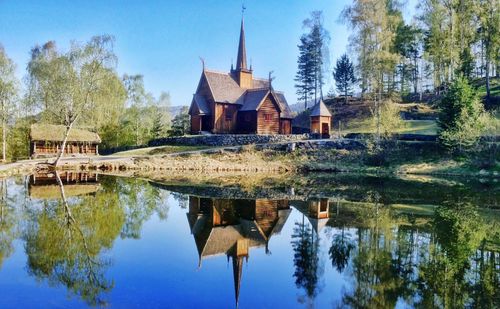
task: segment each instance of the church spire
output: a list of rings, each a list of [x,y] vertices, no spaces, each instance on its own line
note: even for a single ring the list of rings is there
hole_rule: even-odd
[[[233,273],[234,281],[235,295],[236,307],[238,307],[241,282],[242,272],[243,261],[243,257],[242,256],[238,257],[233,255],[232,259],[233,265]]]
[[[245,42],[244,20],[244,18],[243,17],[242,17],[240,34],[238,52],[237,57],[236,70],[239,71],[244,70],[248,70],[247,67],[246,47]]]

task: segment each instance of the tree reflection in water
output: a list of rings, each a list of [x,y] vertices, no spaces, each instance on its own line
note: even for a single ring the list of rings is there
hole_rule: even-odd
[[[358,209],[357,217],[362,219],[357,225],[357,244],[353,251],[351,277],[353,290],[343,295],[341,307],[347,306],[356,308],[377,307],[394,307],[401,300],[411,307],[442,308],[472,307],[477,308],[497,308],[500,304],[500,253],[494,243],[498,244],[498,224],[494,220],[492,224],[479,216],[477,207],[467,203],[438,206],[431,217],[417,224],[412,214],[408,216],[397,212],[389,207],[375,203],[369,203]],[[336,265],[337,257],[331,261]],[[338,234],[333,243],[338,241]]]
[[[7,180],[3,178],[0,182],[0,267],[2,266],[4,259],[8,258],[12,254],[13,250],[12,242],[18,237],[16,227],[16,222],[17,220],[15,210],[12,206],[12,203],[8,202],[9,198],[7,188]]]
[[[104,257],[103,251],[111,248],[114,241],[119,234],[125,218],[123,211],[119,205],[117,195],[112,192],[105,192],[92,196],[87,196],[75,199],[70,205],[66,196],[63,183],[57,171],[56,175],[61,194],[61,199],[53,202],[46,201],[42,211],[33,218],[36,223],[27,231],[26,240],[29,273],[40,279],[48,280],[51,285],[63,284],[74,294],[79,296],[90,305],[105,305],[106,303],[102,295],[111,290],[114,284],[112,280],[106,279],[105,273],[110,261]]]
[[[216,239],[214,231],[219,232],[221,248],[228,243],[226,236],[232,230],[240,245],[221,251],[242,259],[246,242],[239,239],[247,237],[249,249],[253,241],[265,250],[272,235],[278,235],[282,230],[292,234],[291,245],[286,234],[286,246],[273,245],[273,255],[255,258],[252,263],[272,263],[271,267],[280,267],[272,257],[284,257],[293,263],[293,277],[289,276],[285,279],[300,290],[299,302],[312,306],[329,298],[335,298],[339,307],[363,308],[400,306],[428,308],[453,308],[457,307],[500,308],[500,227],[497,213],[479,206],[470,198],[463,201],[444,202],[437,206],[388,204],[387,197],[372,188],[363,195],[365,199],[339,199],[335,212],[328,209],[331,199],[319,198],[312,202],[288,201],[267,206],[269,200],[258,200],[260,206],[247,207],[256,200],[237,201],[224,199],[224,203],[237,210],[238,220],[230,224],[226,210],[220,212],[221,226],[215,226],[213,213],[201,208],[192,212],[193,200],[186,200],[187,194],[174,193],[170,196],[193,214],[188,219],[197,218],[199,224],[190,226],[194,237],[211,235],[212,244]],[[118,237],[139,239],[144,225],[155,214],[161,221],[168,218],[170,192],[144,181],[103,176],[97,185],[77,186],[66,181],[62,174],[57,180],[50,195],[49,188],[38,185],[23,191],[20,183],[14,191],[6,190],[8,184],[15,184],[12,180],[1,182],[0,211],[0,264],[13,255],[14,240],[23,237],[29,275],[50,285],[64,287],[73,295],[84,300],[90,305],[106,305],[114,286],[113,278],[108,276],[113,262],[109,253]],[[344,286],[340,294],[330,295],[324,285],[332,274],[341,278]],[[239,287],[239,280],[265,277],[269,274],[235,277],[235,287]],[[258,223],[258,229],[244,229],[249,221]],[[284,226],[289,213],[297,220]],[[29,192],[31,199],[27,199],[21,194],[13,191]],[[210,226],[211,234],[200,228],[202,224]],[[191,235],[175,234],[180,239],[185,236],[192,242]],[[206,198],[216,205],[222,199]],[[208,252],[200,250],[200,258]],[[249,213],[248,209],[263,210]],[[288,202],[295,210],[291,211]]]
[[[319,253],[319,237],[308,222],[307,223],[303,214],[301,222],[295,222],[292,237],[292,246],[294,253],[293,260],[295,268],[294,274],[296,287],[304,289],[306,296],[302,297],[298,300],[303,304],[307,301],[311,304],[320,291],[319,280],[323,270],[320,264]]]

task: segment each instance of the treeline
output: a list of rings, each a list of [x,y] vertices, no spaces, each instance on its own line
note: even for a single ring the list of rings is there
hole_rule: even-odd
[[[357,86],[362,100],[373,103],[372,112],[377,141],[385,134],[395,130],[404,125],[399,114],[399,108],[393,104],[409,94],[419,94],[421,101],[424,91],[433,94],[440,111],[438,124],[440,139],[445,146],[462,151],[475,148],[481,135],[498,134],[498,124],[485,109],[484,102],[490,107],[498,108],[498,98],[493,103],[490,84],[491,76],[500,76],[500,9],[499,0],[427,0],[419,2],[411,22],[407,22],[403,17],[404,2],[395,0],[354,0],[352,4],[344,8],[339,19],[351,29],[348,48],[352,59],[345,54],[338,59],[333,69],[329,67],[328,54],[329,32],[324,28],[322,12],[314,12],[304,22],[305,33],[300,37],[296,85],[297,93],[306,110],[310,101],[315,103],[323,94],[326,74],[332,74],[335,82],[337,93],[345,97],[346,104]],[[484,87],[484,101],[478,94],[478,87]],[[332,88],[328,95],[335,95]]]
[[[327,46],[331,36],[323,25],[321,12],[314,12],[304,22],[306,33],[300,38],[296,89],[300,100],[306,105],[321,93],[325,75],[332,71],[338,93],[342,95],[350,95],[357,84],[362,98],[375,99],[427,91],[439,94],[448,89],[451,83],[459,76],[464,76],[469,79],[483,77],[486,90],[486,98],[490,98],[490,77],[500,75],[500,4],[498,0],[430,0],[420,1],[411,22],[406,22],[403,17],[404,2],[395,0],[354,0],[352,4],[346,7],[339,16],[341,21],[351,29],[348,48],[353,56],[351,60],[345,55],[338,60],[335,68],[329,68]],[[348,68],[355,62],[355,78]]]
[[[157,99],[145,89],[143,75],[127,75],[119,76],[116,70],[118,58],[113,49],[114,37],[107,35],[93,37],[84,44],[72,43],[68,51],[60,50],[53,40],[41,45],[35,45],[30,52],[30,59],[22,82],[15,77],[15,63],[9,58],[4,49],[0,47],[0,95],[2,131],[2,156],[4,161],[27,158],[29,154],[29,132],[31,124],[39,122],[64,125],[66,129],[66,137],[74,125],[99,133],[103,142],[101,147],[108,148],[126,146],[143,145],[152,139],[172,135],[181,135],[185,133],[187,111],[183,110],[177,118],[172,116],[170,112],[171,102],[169,92],[162,92]]]

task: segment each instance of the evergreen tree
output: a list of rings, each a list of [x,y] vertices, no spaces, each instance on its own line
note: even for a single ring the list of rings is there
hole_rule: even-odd
[[[179,114],[175,116],[173,120],[172,121],[172,126],[170,130],[169,131],[169,135],[172,136],[180,136],[184,135],[188,133],[190,129],[190,120],[188,112],[188,107],[183,107]]]
[[[452,149],[457,149],[461,151],[474,145],[479,139],[485,127],[485,123],[487,116],[481,103],[477,97],[475,90],[471,86],[465,77],[459,76],[451,86],[449,90],[440,102],[440,111],[438,120],[440,141],[446,146]]]
[[[352,87],[356,81],[354,73],[354,65],[348,58],[347,54],[343,54],[340,59],[337,60],[336,67],[334,70],[333,74],[336,84],[337,90],[343,95],[345,99],[345,103],[347,103],[347,97],[352,91]]]
[[[300,44],[298,45],[299,51],[299,56],[297,62],[298,66],[298,70],[295,79],[296,82],[295,87],[297,88],[297,92],[296,92],[299,97],[299,102],[301,99],[304,103],[304,108],[307,109],[308,105],[308,101],[311,96],[313,92],[314,86],[314,72],[312,62],[311,49],[311,45],[309,41],[309,37],[307,35],[303,35],[300,39]]]
[[[472,55],[471,51],[469,47],[465,47],[460,53],[460,59],[461,63],[457,73],[467,78],[467,79],[471,79],[474,68],[474,59]]]
[[[309,33],[307,34],[309,38],[309,47],[313,74],[314,98],[315,103],[319,97],[323,97],[322,87],[324,84],[324,71],[327,70],[329,65],[327,61],[329,52],[328,45],[330,38],[329,32],[323,27],[323,20],[322,11],[313,11],[310,18],[306,19],[304,22],[304,27],[309,28]]]
[[[421,31],[415,25],[406,25],[402,20],[397,28],[394,43],[394,51],[400,55],[401,59],[398,70],[400,78],[400,92],[403,93],[407,90],[407,80],[410,78],[413,86],[413,92],[417,94],[419,71],[418,61],[420,57],[420,43]]]
[[[153,125],[151,130],[151,134],[153,139],[156,139],[161,137],[163,132],[164,132],[163,122],[162,118],[163,116],[158,110],[156,114],[155,112],[155,116],[153,121]]]

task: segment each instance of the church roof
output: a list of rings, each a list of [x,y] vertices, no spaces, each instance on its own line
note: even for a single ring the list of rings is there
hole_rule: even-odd
[[[262,102],[269,94],[271,92],[268,88],[262,88],[260,89],[250,89],[244,94],[246,95],[239,100],[244,103],[240,111],[256,111],[259,107]],[[281,92],[272,91],[273,95],[276,100],[280,110],[280,118],[293,118],[292,113],[289,107],[285,97],[283,93]]]
[[[240,88],[237,82],[233,78],[230,73],[223,73],[205,70],[204,72],[210,89],[215,102],[224,103],[236,103],[239,98],[244,94],[246,89]]]
[[[193,98],[193,103],[192,103],[190,108],[193,109],[193,108],[197,109],[199,115],[210,115],[211,113],[211,111],[208,104],[203,96],[198,94],[195,94]]]
[[[320,99],[318,103],[314,106],[311,112],[310,116],[327,116],[331,117],[332,115],[324,103],[322,99]]]
[[[262,101],[266,98],[269,93],[269,89],[256,89],[258,90],[251,89],[253,90],[248,90],[243,98],[243,105],[240,111],[254,111],[258,108]]]
[[[289,106],[283,93],[281,92],[275,92],[275,94],[278,100],[278,102],[280,106],[281,112],[280,117],[283,118],[289,118],[289,119],[293,118],[292,112]]]
[[[249,111],[256,110],[269,91],[269,84],[268,80],[257,78],[253,78],[253,88],[249,89],[241,88],[230,73],[224,73],[215,71],[205,70],[204,74],[215,102],[222,103],[237,104],[242,105],[241,111]],[[278,91],[273,91],[274,94],[281,111],[281,118],[293,118],[290,108],[283,93]],[[200,114],[210,115],[210,111],[209,107],[205,99],[200,94],[195,94],[194,102],[200,111]]]

